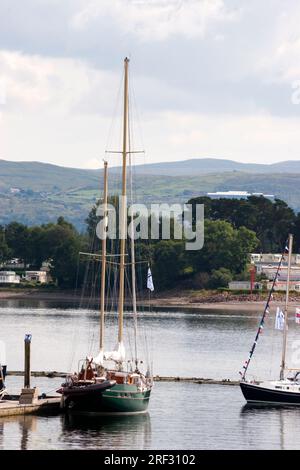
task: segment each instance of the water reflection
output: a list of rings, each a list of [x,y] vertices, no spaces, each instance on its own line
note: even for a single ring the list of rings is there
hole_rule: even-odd
[[[300,448],[300,409],[242,406],[245,402],[239,387],[229,387],[178,382],[156,382],[149,406],[149,415],[86,419],[81,416],[34,417],[30,416],[0,419],[0,449],[73,449],[90,448],[121,449],[229,449]],[[257,313],[229,312],[219,315],[217,311],[184,313],[184,308],[176,312],[168,310],[142,314],[141,336],[147,334],[150,354],[153,358],[155,374],[168,375],[237,379],[241,364],[252,342],[257,323]],[[9,370],[21,370],[23,366],[23,351],[24,333],[33,333],[32,354],[32,370],[76,370],[78,358],[83,357],[98,344],[97,327],[99,318],[93,310],[76,310],[74,306],[60,303],[20,301],[7,301],[6,306],[0,301],[1,336],[6,340]],[[270,317],[253,361],[249,371],[261,379],[274,377],[278,370],[282,342],[281,335],[274,331],[274,318]],[[41,392],[52,394],[60,386],[62,378],[32,378],[32,384],[38,386]],[[106,321],[107,331],[106,342],[114,341],[117,327],[116,316],[107,315]],[[10,393],[19,393],[24,378],[8,376],[7,386]],[[298,334],[296,325],[291,324],[289,334],[292,341]],[[133,320],[125,313],[125,326]]]
[[[36,416],[26,415],[25,415],[22,420],[19,421],[19,425],[21,437],[21,441],[20,448],[22,450],[27,450],[28,445],[28,441],[30,433],[35,432],[36,432],[37,426],[37,420]]]
[[[19,449],[23,450],[34,449],[47,449],[62,448],[77,449],[81,448],[98,449],[138,449],[151,448],[151,422],[149,414],[131,416],[121,416],[109,417],[62,415],[44,418],[40,416],[33,415],[17,416],[9,416],[4,418],[0,418],[0,449]]]
[[[62,433],[59,439],[66,444],[73,445],[79,440],[81,446],[92,448],[142,449],[151,447],[151,423],[150,416],[147,412],[146,414],[126,416],[110,416],[82,415],[66,414],[61,417],[62,427]]]
[[[242,429],[247,435],[250,442],[254,440],[258,443],[257,448],[262,448],[269,449],[275,447],[282,450],[289,449],[299,449],[299,444],[298,433],[295,431],[299,428],[300,416],[300,409],[293,406],[283,405],[270,405],[246,404],[241,410],[240,415],[242,423]]]
[[[213,385],[202,386],[188,383],[156,383],[148,414],[142,415],[106,417],[70,415],[9,417],[0,419],[0,449],[169,449],[300,449],[300,409],[292,407],[267,407],[243,405],[243,397],[238,387],[228,387]]]
[[[22,416],[9,416],[0,418],[0,443],[2,449],[9,448],[13,442],[13,447],[18,446],[16,447],[22,450],[27,450],[29,441],[32,434],[36,433],[37,429],[37,423],[38,417],[34,415],[26,415]],[[8,442],[13,434],[13,439],[8,444]]]

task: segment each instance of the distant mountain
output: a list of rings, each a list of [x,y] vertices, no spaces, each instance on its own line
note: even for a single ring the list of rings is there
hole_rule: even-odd
[[[49,164],[37,162],[13,162],[0,159],[0,190],[15,187],[27,190],[40,191],[48,191],[59,190],[81,186],[92,185],[94,188],[99,178],[96,172],[92,170],[85,170],[65,167]]]
[[[99,180],[99,172],[102,173],[102,169],[96,170],[90,170],[73,168],[38,162],[13,162],[0,159],[0,188],[11,186],[13,181],[16,186],[33,189],[46,190],[55,186],[62,188],[78,186],[95,185]],[[270,164],[242,163],[227,159],[209,158],[197,158],[180,161],[170,162],[153,163],[142,165],[136,165],[134,168],[134,174],[177,176],[194,175],[228,172],[263,173],[300,173],[300,161],[286,161]],[[113,167],[109,169],[110,174],[119,174],[122,168],[118,167]]]
[[[165,162],[142,165],[138,165],[134,168],[136,173],[143,174],[178,176],[215,173],[222,172],[236,172],[259,173],[293,173],[295,172],[300,173],[300,161],[287,161],[271,164],[260,164],[236,162],[232,160],[213,158],[196,158],[187,160],[175,162]]]
[[[269,165],[263,164],[245,164],[228,160],[205,158],[174,162],[139,165],[134,167],[135,181],[135,200],[146,203],[183,203],[194,197],[214,191],[240,190],[272,194],[284,200],[297,211],[300,211],[300,161],[288,161]],[[85,228],[85,220],[90,209],[102,193],[102,170],[87,170],[70,168],[36,162],[11,162],[0,159],[0,225],[15,220],[31,225],[55,221],[61,214],[81,229]],[[109,192],[112,194],[120,192],[120,168],[109,168]]]

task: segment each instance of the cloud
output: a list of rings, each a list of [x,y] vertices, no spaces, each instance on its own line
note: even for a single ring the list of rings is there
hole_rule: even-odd
[[[209,28],[210,24],[227,21],[234,21],[237,17],[237,10],[230,11],[224,4],[224,0],[113,0],[101,0],[101,2],[93,0],[88,2],[84,8],[73,16],[71,23],[75,30],[83,30],[89,28],[91,24],[97,22],[99,17],[108,16],[111,22],[117,22],[119,28],[127,32],[131,32],[144,41],[160,41],[165,40],[173,35],[180,35],[188,38],[201,37],[206,33]]]
[[[300,143],[296,131],[299,126],[300,107],[292,104],[293,83],[300,78],[300,36],[299,32],[300,4],[295,0],[283,3],[279,0],[164,0],[75,0],[62,2],[58,0],[0,0],[0,87],[1,137],[0,158],[33,159],[78,166],[94,166],[107,146],[120,145],[116,138],[121,122],[109,133],[112,116],[122,113],[115,105],[122,76],[122,60],[127,53],[131,56],[130,71],[136,103],[142,118],[145,147],[153,161],[178,159],[204,155],[224,156],[241,160],[298,158],[297,149]]]
[[[114,73],[95,69],[81,60],[69,58],[53,58],[34,55],[28,55],[18,52],[0,50],[0,76],[5,84],[5,112],[26,112],[41,113],[48,112],[72,114],[75,110],[82,113],[95,112],[96,108],[99,114],[111,111],[111,103],[115,99],[116,91],[119,81]]]

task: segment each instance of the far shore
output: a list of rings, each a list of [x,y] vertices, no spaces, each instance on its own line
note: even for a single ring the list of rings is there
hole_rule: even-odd
[[[154,309],[189,310],[193,311],[198,310],[217,310],[222,311],[261,312],[265,305],[268,295],[267,293],[252,294],[243,294],[235,295],[231,293],[222,293],[215,291],[170,291],[160,294],[152,295],[149,302],[148,296],[139,300],[139,305],[151,305]],[[71,290],[64,290],[41,288],[0,288],[0,300],[19,300],[64,302],[78,304],[81,298],[80,293],[75,293]],[[281,292],[274,293],[274,298],[270,304],[271,311],[278,305],[283,305],[285,298],[285,294]],[[293,293],[290,297],[289,307],[293,310],[296,306],[300,306],[300,297]]]

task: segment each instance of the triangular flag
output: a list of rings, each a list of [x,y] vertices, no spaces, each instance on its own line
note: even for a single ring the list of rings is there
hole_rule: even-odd
[[[295,316],[295,320],[297,324],[300,324],[300,308],[296,308]]]
[[[280,308],[278,306],[276,312],[275,325],[275,329],[282,330],[284,329],[284,323],[285,321],[284,314]]]
[[[152,276],[151,270],[149,265],[148,269],[147,278],[147,287],[151,292],[154,291],[154,286]]]

